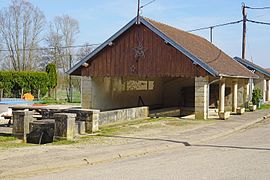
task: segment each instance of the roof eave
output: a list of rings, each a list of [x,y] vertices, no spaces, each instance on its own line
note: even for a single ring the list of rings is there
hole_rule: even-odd
[[[257,79],[260,77],[258,75],[254,74],[255,75],[251,77],[249,76],[244,76],[234,75],[220,74],[220,77],[237,78],[238,79]]]
[[[235,60],[245,66],[253,69],[269,77],[270,77],[270,73],[262,68],[259,68],[255,66],[250,62],[248,60],[244,60],[244,59],[238,57],[234,57]]]

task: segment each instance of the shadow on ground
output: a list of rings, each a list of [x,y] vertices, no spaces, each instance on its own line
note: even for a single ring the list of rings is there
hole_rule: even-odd
[[[266,151],[270,151],[270,148],[260,147],[251,147],[239,146],[221,145],[202,144],[190,144],[189,142],[176,140],[165,139],[155,138],[149,138],[135,137],[125,136],[107,135],[102,135],[100,136],[107,137],[115,138],[132,139],[139,140],[156,141],[161,141],[165,142],[174,143],[183,144],[185,146],[201,147],[219,148],[237,149],[246,150],[251,150]]]

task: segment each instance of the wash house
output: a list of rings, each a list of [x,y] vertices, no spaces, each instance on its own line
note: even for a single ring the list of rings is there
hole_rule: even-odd
[[[249,78],[258,78],[255,74],[234,60],[205,39],[178,29],[146,18],[140,17],[139,21],[136,17],[105,42],[84,58],[67,72],[71,75],[82,76],[82,108],[107,110],[143,106],[149,106],[150,110],[173,107],[180,108],[181,113],[185,114],[189,113],[194,114],[197,119],[207,119],[209,110],[209,106],[214,108],[218,108],[221,113],[225,111],[235,111],[237,107],[242,106],[248,101],[249,91]]]

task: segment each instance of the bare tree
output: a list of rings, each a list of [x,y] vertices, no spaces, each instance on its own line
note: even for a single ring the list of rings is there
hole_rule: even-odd
[[[39,44],[41,40],[41,33],[45,24],[45,17],[41,11],[30,3],[26,1],[22,0],[13,0],[11,4],[8,8],[5,8],[0,11],[0,35],[3,39],[4,46],[8,51],[6,56],[11,62],[12,68],[17,71],[32,70],[35,66],[39,57],[37,54],[38,52],[34,50],[39,47]]]
[[[57,67],[61,69],[62,72],[66,72],[68,70],[71,57],[75,52],[72,50],[72,46],[74,45],[76,38],[79,32],[79,25],[78,21],[67,15],[62,15],[64,16],[59,16],[55,17],[53,22],[50,23],[49,32],[46,38],[46,41],[49,46],[54,48],[48,53],[53,57],[53,61],[57,64]]]
[[[76,54],[76,60],[81,60],[83,58],[95,49],[95,46],[93,45],[88,44],[90,43],[86,43],[80,48],[79,48]]]

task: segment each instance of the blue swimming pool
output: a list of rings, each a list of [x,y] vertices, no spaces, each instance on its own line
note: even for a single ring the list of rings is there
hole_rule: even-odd
[[[17,98],[2,98],[0,102],[0,104],[23,104],[32,105],[32,104],[40,102],[41,101],[27,101],[23,99]]]

